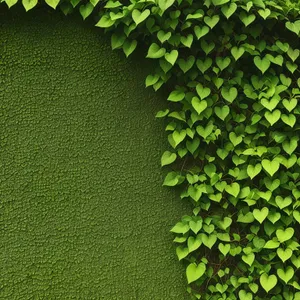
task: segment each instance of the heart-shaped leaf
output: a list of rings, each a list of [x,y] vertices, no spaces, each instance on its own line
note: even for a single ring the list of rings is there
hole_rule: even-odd
[[[281,259],[283,263],[289,259],[290,259],[293,253],[293,252],[290,248],[286,248],[285,250],[281,248],[278,248],[277,250],[277,254],[280,259]]]
[[[210,95],[211,91],[210,88],[206,87],[203,87],[203,85],[199,83],[198,85],[197,83],[196,89],[197,93],[202,100],[206,98]]]
[[[204,21],[211,29],[216,26],[217,23],[219,22],[220,18],[218,15],[215,15],[211,17],[207,16],[204,17]]]
[[[198,40],[202,37],[206,35],[210,30],[208,26],[205,26],[201,27],[197,25],[194,28],[194,32]]]
[[[221,8],[221,10],[225,17],[228,19],[233,15],[237,8],[237,4],[233,2],[228,5],[223,5]]]
[[[38,0],[22,0],[22,3],[26,11],[28,11],[36,6],[38,2]]]
[[[286,284],[293,278],[294,274],[295,273],[293,268],[290,266],[289,266],[285,269],[281,269],[280,267],[277,271],[277,274],[279,278],[285,282],[285,284]]]
[[[266,57],[262,58],[258,56],[255,56],[254,59],[254,63],[256,66],[262,73],[263,74],[268,70],[271,64],[269,59]]]
[[[154,59],[159,58],[164,56],[166,52],[166,49],[164,48],[160,48],[160,46],[155,43],[152,43],[148,50],[147,56],[145,57],[149,58],[153,58]]]
[[[216,115],[222,120],[224,121],[227,116],[228,116],[230,111],[229,106],[225,105],[221,107],[215,107],[214,112],[215,110]]]
[[[248,165],[247,169],[247,173],[251,179],[252,179],[260,173],[262,169],[262,165],[259,163],[254,166],[252,165]]]
[[[275,287],[278,281],[278,280],[275,274],[268,276],[268,274],[267,273],[263,273],[260,277],[260,283],[262,287],[267,293]]]
[[[206,270],[206,265],[203,263],[198,264],[198,266],[196,263],[192,263],[187,267],[186,272],[187,280],[189,284],[197,280],[202,277]]]
[[[178,52],[177,50],[173,50],[169,53],[165,53],[165,59],[172,65],[174,65],[178,57]]]
[[[173,153],[169,151],[165,151],[162,156],[161,159],[161,166],[163,166],[168,165],[172,163],[176,160],[177,156],[177,154],[175,153]]]
[[[231,48],[231,53],[234,58],[236,61],[245,53],[245,49],[243,47],[239,47],[239,48],[235,46]]]
[[[281,229],[276,230],[276,235],[279,241],[280,242],[282,243],[289,240],[293,237],[294,233],[294,229],[291,227],[287,228],[285,230]]]
[[[225,87],[223,87],[221,91],[221,94],[224,99],[231,103],[235,100],[238,94],[238,92],[236,88],[234,87],[229,88]]]
[[[141,23],[147,19],[147,18],[150,14],[150,10],[148,9],[147,9],[142,12],[137,9],[134,9],[132,12],[132,18],[136,25],[140,24]]]
[[[277,109],[272,112],[268,111],[266,111],[264,115],[267,120],[272,126],[280,119],[281,113],[279,109]]]
[[[266,218],[267,218],[269,211],[270,210],[266,207],[264,207],[260,210],[258,209],[254,209],[253,211],[253,215],[256,220],[257,220],[261,225]]]
[[[278,171],[280,166],[279,162],[275,160],[271,161],[266,159],[263,159],[262,162],[262,166],[267,173],[271,176],[272,176]]]
[[[204,111],[207,107],[207,101],[205,100],[201,100],[197,97],[193,97],[191,102],[193,107],[197,112],[199,114]]]

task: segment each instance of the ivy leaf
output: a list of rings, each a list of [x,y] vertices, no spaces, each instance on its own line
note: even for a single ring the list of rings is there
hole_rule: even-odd
[[[22,3],[26,11],[26,12],[30,10],[36,6],[38,2],[37,0],[22,0]]]
[[[271,161],[266,159],[263,159],[262,162],[262,166],[267,173],[271,176],[272,176],[278,171],[280,166],[279,162],[275,160]]]
[[[224,121],[227,116],[228,116],[230,111],[229,106],[225,105],[221,107],[215,107],[214,112],[215,110],[216,115],[222,120]]]
[[[231,103],[235,100],[238,94],[238,92],[236,88],[234,87],[229,87],[231,88],[225,87],[223,87],[221,91],[221,94],[224,99]]]
[[[165,53],[165,55],[164,55],[166,60],[172,65],[174,65],[178,57],[178,52],[177,50],[173,50],[169,53]]]
[[[239,15],[240,20],[243,22],[246,27],[250,25],[253,21],[254,23],[255,18],[256,18],[254,14],[247,15],[245,12],[241,12]]]
[[[168,165],[172,163],[176,160],[177,156],[176,153],[173,153],[169,151],[165,151],[162,156],[161,159],[161,166],[163,166]]]
[[[94,6],[90,3],[89,2],[85,5],[81,5],[79,9],[80,13],[84,20],[91,14],[94,8]]]
[[[146,20],[149,15],[150,15],[150,11],[151,10],[147,9],[142,12],[141,13],[138,9],[134,9],[132,12],[132,18],[136,25],[140,24],[141,23]]]
[[[221,18],[217,15],[215,15],[211,17],[208,16],[204,17],[204,21],[211,29],[215,27],[219,21],[220,19]]]
[[[279,258],[280,258],[283,263],[290,259],[293,253],[293,252],[290,248],[282,249],[283,248],[278,248],[277,250],[277,254]]]
[[[221,8],[221,10],[225,17],[228,19],[233,15],[237,8],[237,4],[233,2],[228,5],[223,5]]]
[[[198,114],[198,115],[202,112],[207,108],[207,101],[205,100],[201,100],[197,97],[193,97],[191,102],[193,107],[196,111]]]
[[[175,90],[171,92],[168,98],[169,101],[176,102],[182,101],[185,97],[185,93],[183,91],[179,90]]]
[[[196,263],[192,263],[187,267],[186,272],[187,280],[189,284],[197,280],[203,276],[206,270],[206,265],[203,263],[198,264],[198,266]]]
[[[285,269],[280,269],[282,268],[277,269],[277,274],[279,278],[285,282],[285,284],[289,284],[287,283],[293,278],[294,274],[295,273],[293,268],[291,266],[287,266],[287,268]]]
[[[10,8],[18,2],[18,0],[5,0],[6,4],[7,4],[8,8]]]
[[[186,255],[187,257],[189,253],[189,249],[187,247],[179,246],[176,249],[176,253],[178,257],[179,261],[186,257]]]
[[[234,58],[236,61],[245,53],[245,49],[243,47],[239,47],[239,48],[235,46],[231,48],[231,53]]]
[[[251,179],[252,179],[260,173],[262,169],[262,165],[259,163],[254,166],[252,165],[248,165],[247,169],[247,173]]]
[[[113,24],[114,26],[115,20],[111,20],[111,19],[108,15],[104,14],[106,15],[103,15],[95,26],[103,28],[107,28],[112,26]]]
[[[56,9],[57,6],[60,1],[61,0],[45,0],[45,1],[48,5],[54,9]]]
[[[194,28],[194,32],[198,40],[202,37],[206,35],[210,30],[208,26],[203,26],[202,28],[197,25]]]
[[[182,183],[184,181],[184,177],[180,175],[176,174],[178,173],[173,171],[169,173],[168,173],[166,177],[165,178],[163,185],[166,186],[175,186]]]
[[[152,43],[148,50],[148,52],[146,58],[151,58],[155,59],[160,58],[164,56],[166,52],[166,49],[164,48],[160,48],[160,46],[158,44],[154,43]]]
[[[297,35],[299,35],[300,31],[300,20],[299,20],[295,22],[294,23],[290,22],[289,21],[285,23],[286,28]]]
[[[271,10],[267,8],[266,9],[262,9],[258,10],[258,12],[263,19],[265,20],[270,16],[271,12]]]
[[[278,281],[278,280],[275,274],[268,276],[268,274],[267,273],[263,273],[260,277],[260,283],[262,287],[267,293],[275,287]]]
[[[212,1],[215,6],[227,4],[226,3],[230,2],[230,0],[212,0]]]
[[[254,209],[253,211],[253,215],[256,220],[257,220],[261,225],[266,218],[267,218],[269,211],[270,210],[266,207],[264,207],[260,210],[258,209]]]
[[[137,41],[135,40],[129,40],[127,39],[124,43],[122,47],[123,51],[127,58],[136,48],[137,46]]]
[[[240,191],[240,185],[236,182],[232,183],[231,184],[226,186],[225,188],[226,192],[230,194],[236,198],[239,195]]]
[[[188,232],[190,228],[189,229],[189,225],[183,222],[178,222],[170,231],[174,233],[180,234],[184,234]]]
[[[266,57],[265,56],[262,60],[259,56],[255,56],[254,58],[254,62],[257,67],[262,73],[263,74],[267,71],[270,66],[271,63],[270,62],[268,58]]]
[[[158,0],[158,4],[160,9],[164,12],[166,10],[174,4],[175,0]]]
[[[276,230],[276,235],[280,243],[282,243],[289,240],[293,237],[294,233],[294,229],[290,227],[288,228],[284,229],[286,230],[280,229]]]
[[[280,118],[281,114],[280,110],[277,109],[272,112],[268,111],[264,113],[264,115],[268,122],[272,125],[274,125]],[[285,120],[289,121],[288,119]]]

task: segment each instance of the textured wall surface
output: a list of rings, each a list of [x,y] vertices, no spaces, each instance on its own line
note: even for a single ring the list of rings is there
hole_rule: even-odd
[[[104,38],[101,30],[92,27],[77,17],[65,17],[61,14],[39,11],[19,14],[14,8],[10,13],[2,8],[0,15],[0,230],[0,299],[140,299],[175,300],[186,299],[184,269],[177,261],[169,230],[187,208],[180,201],[179,197],[162,187],[163,175],[159,163],[161,153],[165,150],[166,136],[162,122],[154,118],[156,112],[165,106],[163,97],[157,96],[149,89],[144,89],[144,79],[146,75],[144,60],[131,58],[127,60],[121,52],[111,52],[109,38]]]

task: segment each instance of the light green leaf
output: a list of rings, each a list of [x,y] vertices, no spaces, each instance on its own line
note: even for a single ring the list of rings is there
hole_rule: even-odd
[[[279,162],[275,160],[271,161],[266,159],[263,159],[262,162],[262,166],[267,173],[271,176],[272,176],[278,171],[280,166]]]
[[[91,14],[94,8],[94,6],[89,2],[85,5],[81,5],[79,9],[80,13],[84,20]]]
[[[231,183],[232,184],[226,186],[225,188],[226,192],[230,194],[236,198],[239,195],[240,191],[240,185],[236,182],[235,182]]]
[[[290,248],[282,249],[283,248],[278,248],[277,250],[277,254],[280,259],[281,259],[283,263],[289,259],[290,259],[293,253],[293,252]]]
[[[140,24],[141,23],[147,19],[147,18],[150,14],[150,10],[148,9],[147,9],[142,12],[137,9],[134,9],[132,12],[132,18],[136,25]]]
[[[238,92],[236,88],[234,87],[229,88],[225,87],[222,87],[221,94],[224,99],[231,103],[235,100],[238,94]]]
[[[255,18],[256,18],[254,14],[247,15],[244,11],[240,13],[239,16],[240,20],[243,22],[246,27],[250,25],[253,21],[254,23]]]
[[[202,37],[206,35],[209,31],[210,30],[208,26],[205,26],[201,27],[197,25],[194,28],[194,32],[196,37],[197,37],[198,40]]]
[[[95,26],[103,28],[107,28],[112,26],[113,24],[114,26],[115,20],[111,20],[111,18],[107,15],[106,14],[102,16],[99,21]]]
[[[248,165],[247,169],[247,173],[251,179],[252,179],[260,173],[262,169],[262,165],[259,163],[254,166],[252,165]]]
[[[256,220],[257,220],[261,225],[266,218],[267,218],[269,211],[270,210],[266,207],[264,207],[260,210],[258,209],[254,209],[253,211],[253,215]]]
[[[260,283],[262,287],[267,293],[275,287],[278,281],[278,280],[275,274],[268,276],[268,274],[267,273],[263,273],[260,277]]]
[[[268,111],[266,111],[264,115],[267,120],[271,125],[272,126],[279,120],[281,115],[281,111],[278,109],[277,109],[272,112]]]
[[[211,29],[216,26],[220,19],[221,18],[217,15],[215,15],[211,17],[207,16],[204,17],[204,21]]]
[[[286,266],[288,267],[285,269],[280,269],[282,268],[277,269],[277,273],[278,277],[282,280],[287,284],[293,277],[295,272],[294,273],[294,269],[290,266]]]
[[[169,151],[165,151],[162,156],[161,159],[161,166],[163,166],[168,165],[172,163],[176,160],[177,156],[177,154],[175,153],[173,153]]]
[[[160,9],[163,11],[167,10],[170,7],[174,4],[175,0],[158,0],[158,4]]]
[[[152,58],[156,59],[164,56],[166,52],[166,49],[164,48],[160,48],[160,46],[155,43],[152,43],[148,50],[148,52],[146,58]]]
[[[22,0],[22,3],[26,11],[28,11],[36,6],[38,2],[38,0]]]
[[[136,49],[137,45],[137,41],[135,40],[129,40],[127,39],[124,43],[122,47],[123,51],[127,58],[131,54]]]
[[[214,110],[216,114],[220,119],[224,121],[227,116],[228,116],[230,111],[229,106],[225,105],[221,107],[215,107]]]
[[[187,280],[189,284],[197,280],[203,276],[206,270],[206,265],[203,263],[198,264],[198,266],[196,263],[192,263],[187,267],[186,272]]]
[[[9,8],[10,8],[18,2],[18,0],[5,0],[5,1]]]
[[[239,48],[235,46],[231,48],[231,53],[234,58],[236,61],[245,53],[245,49],[243,47],[239,47]]]
[[[207,107],[207,101],[205,100],[201,100],[197,97],[193,97],[191,102],[193,107],[196,111],[199,114],[204,111]]]
[[[166,60],[172,65],[174,65],[178,57],[178,52],[177,50],[173,50],[169,53],[165,53],[165,55],[164,55]]]
[[[262,73],[263,74],[268,70],[271,64],[269,59],[266,57],[262,58],[258,56],[255,56],[254,59],[254,63],[256,66]]]
[[[177,90],[175,90],[171,92],[167,100],[174,102],[178,102],[183,100],[185,97],[185,93],[183,91]]]
[[[45,0],[45,1],[48,5],[54,9],[56,9],[57,6],[60,1],[61,0]]]
[[[293,237],[294,233],[294,229],[291,227],[287,228],[285,230],[281,229],[276,230],[276,235],[280,243],[282,243],[289,240]]]
[[[228,5],[223,5],[221,8],[221,10],[225,17],[228,19],[233,15],[237,8],[237,4],[233,2]]]

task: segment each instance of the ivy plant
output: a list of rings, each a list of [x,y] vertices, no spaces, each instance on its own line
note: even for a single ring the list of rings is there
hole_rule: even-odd
[[[155,72],[145,78],[145,85],[157,91],[164,88],[169,92],[165,110],[159,111],[155,117],[168,121],[165,130],[170,147],[161,155],[161,166],[169,170],[162,185],[181,189],[181,200],[193,202],[194,208],[190,215],[184,215],[172,228],[178,259],[186,265],[187,290],[192,299],[300,300],[300,201],[299,114],[300,82],[298,65],[300,56],[299,36],[300,32],[300,1],[280,0],[140,0],[116,1],[44,0],[53,9],[60,8],[66,15],[77,9],[84,19],[93,17],[97,26],[110,34],[112,49],[121,49],[128,58],[140,43],[147,49],[144,55],[156,65]],[[21,0],[26,11],[41,4],[36,0]],[[4,0],[8,7],[15,5],[19,0]]]

